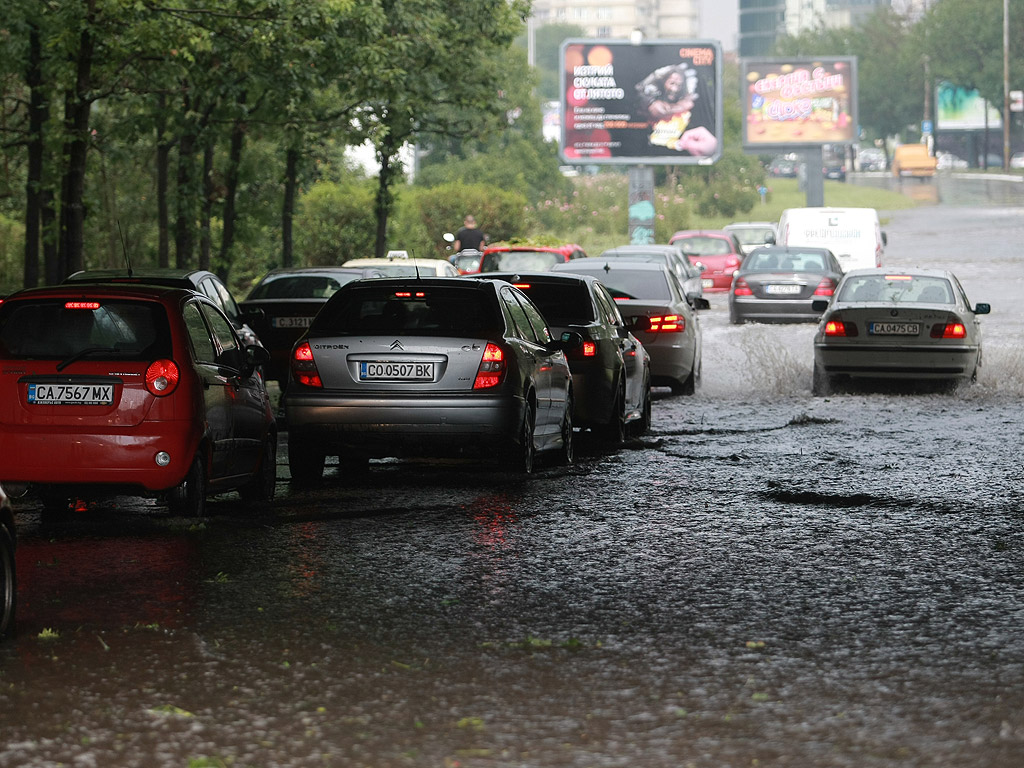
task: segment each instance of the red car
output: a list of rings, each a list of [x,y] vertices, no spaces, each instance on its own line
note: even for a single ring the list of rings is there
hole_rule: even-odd
[[[576,244],[566,244],[554,246],[504,243],[486,247],[477,272],[540,272],[550,270],[554,264],[567,262],[574,259],[588,257],[582,247]]]
[[[174,511],[195,516],[204,514],[206,494],[238,489],[247,500],[269,501],[276,485],[276,423],[259,366],[270,360],[265,348],[243,345],[226,315],[208,298],[190,290],[149,285],[67,284],[19,291],[0,304],[0,481],[7,487],[29,485],[50,511],[66,511],[71,500],[117,494],[163,496]]]
[[[703,290],[707,292],[727,292],[731,287],[733,274],[739,267],[743,259],[743,253],[737,237],[726,230],[686,230],[676,232],[670,239],[669,243],[680,247],[694,265],[701,269]]]

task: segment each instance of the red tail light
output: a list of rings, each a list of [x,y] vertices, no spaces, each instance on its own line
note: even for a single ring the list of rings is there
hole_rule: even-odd
[[[830,278],[823,278],[815,290],[813,295],[818,296],[832,296],[837,283]]]
[[[963,323],[956,320],[952,320],[944,324],[937,324],[933,325],[930,334],[932,338],[961,339],[966,338],[966,328]]]
[[[753,292],[744,278],[738,278],[733,289],[734,296],[752,296]]]
[[[654,333],[665,332],[685,332],[686,326],[686,318],[678,315],[667,315],[665,316],[654,316],[650,317],[650,332]]]
[[[481,389],[495,387],[501,383],[507,370],[504,351],[497,345],[493,343],[487,343],[474,383],[474,389]]]
[[[829,337],[854,337],[858,336],[858,329],[854,323],[844,323],[838,315],[833,315],[825,324],[824,336]]]
[[[597,347],[596,343],[592,341],[584,341],[582,348],[582,355],[585,357],[593,357],[596,355]]]
[[[323,384],[314,361],[311,348],[308,342],[303,342],[294,349],[291,361],[291,370],[293,378],[299,384],[310,387],[322,388]]]
[[[171,359],[160,359],[152,363],[146,370],[145,379],[146,388],[151,394],[160,397],[169,395],[175,390],[179,382],[180,374],[178,367]]]

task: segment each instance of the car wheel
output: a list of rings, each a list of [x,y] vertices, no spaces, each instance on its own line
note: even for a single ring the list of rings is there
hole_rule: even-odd
[[[673,394],[690,396],[695,394],[697,386],[697,380],[699,375],[698,370],[699,363],[695,359],[690,372],[690,373],[684,381],[676,387],[672,388]]]
[[[812,379],[812,395],[817,397],[831,395],[833,388],[832,378],[828,375],[815,363],[813,368]]]
[[[15,541],[13,532],[5,525],[0,525],[0,640],[13,636],[17,593],[16,586]]]
[[[560,465],[567,466],[573,464],[574,454],[574,447],[573,414],[574,402],[571,393],[567,398],[565,411],[563,417],[560,432],[562,440],[562,445],[558,455]]]
[[[288,461],[292,484],[311,485],[319,483],[322,479],[325,461],[325,453],[321,450],[297,442],[293,443],[290,437],[288,447]]]
[[[612,406],[611,417],[609,421],[604,427],[602,431],[604,438],[613,444],[618,445],[624,442],[626,437],[626,429],[625,400],[624,385],[620,385],[617,389],[616,396]]]
[[[242,500],[255,503],[267,503],[273,501],[276,491],[277,469],[277,445],[276,436],[271,435],[264,441],[263,452],[258,470],[251,480],[239,490]]]
[[[201,446],[196,452],[188,472],[182,482],[176,487],[170,490],[167,495],[167,502],[172,512],[186,516],[195,517],[202,517],[206,511],[207,473],[205,451]]]
[[[523,474],[532,474],[534,465],[535,452],[534,445],[535,416],[533,405],[527,401],[524,407],[524,411],[517,441],[512,450],[513,456],[511,467],[513,471]]]
[[[647,433],[651,426],[652,420],[652,400],[649,382],[645,382],[644,389],[643,400],[641,406],[641,416],[634,428],[634,436],[638,437]]]

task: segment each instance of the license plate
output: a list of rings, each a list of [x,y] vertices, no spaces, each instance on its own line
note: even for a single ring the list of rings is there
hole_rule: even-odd
[[[714,283],[713,279],[702,279],[702,288],[714,288]]]
[[[363,381],[385,380],[396,381],[429,381],[434,379],[434,363],[430,362],[411,363],[407,362],[360,362],[359,379]]]
[[[765,286],[765,292],[769,294],[780,295],[788,295],[799,294],[801,291],[801,286],[796,285],[770,284]]]
[[[897,322],[873,322],[869,324],[868,332],[872,335],[905,335],[910,336],[919,334],[920,326],[918,323]]]
[[[275,328],[291,329],[294,328],[308,328],[311,324],[313,318],[308,316],[298,316],[296,317],[275,317],[271,319],[271,326]]]
[[[57,384],[29,383],[27,400],[29,404],[48,405],[113,405],[114,388],[113,384]]]

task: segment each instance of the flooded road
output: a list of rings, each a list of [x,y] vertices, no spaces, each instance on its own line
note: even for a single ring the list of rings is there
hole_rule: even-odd
[[[724,296],[704,316],[704,382],[696,397],[676,398],[659,391],[651,433],[615,452],[584,441],[570,470],[545,468],[527,482],[480,465],[376,461],[368,479],[344,482],[331,472],[317,490],[290,489],[282,445],[278,502],[259,513],[229,495],[211,502],[212,516],[199,522],[172,517],[160,505],[132,503],[99,505],[60,527],[49,526],[30,498],[19,505],[19,635],[0,649],[0,766],[251,766],[711,768],[754,766],[999,768],[1024,765],[1024,501],[1021,494],[1022,381],[1024,189],[1007,183],[998,204],[971,206],[960,200],[883,214],[889,264],[951,267],[960,277],[972,302],[987,301],[984,365],[976,386],[951,394],[873,392],[811,397],[811,326],[729,326]]]

